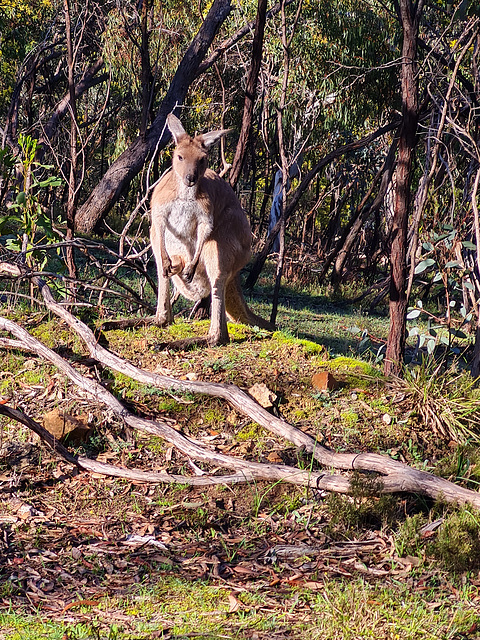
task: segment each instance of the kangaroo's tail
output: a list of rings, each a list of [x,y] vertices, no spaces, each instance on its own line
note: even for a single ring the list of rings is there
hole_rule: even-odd
[[[226,309],[227,314],[232,321],[259,327],[271,331],[275,331],[275,326],[271,323],[257,315],[249,308],[245,300],[240,284],[238,275],[230,280],[226,287],[225,297]]]

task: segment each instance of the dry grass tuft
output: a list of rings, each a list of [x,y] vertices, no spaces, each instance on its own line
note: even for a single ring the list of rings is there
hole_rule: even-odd
[[[403,378],[392,377],[387,380],[387,386],[398,396],[404,396],[403,401],[411,412],[418,415],[423,422],[425,427],[432,430],[437,437],[450,440],[456,443],[480,443],[480,395],[475,381],[468,372],[456,370],[455,365],[445,368],[443,364],[428,360],[418,367],[405,369]]]

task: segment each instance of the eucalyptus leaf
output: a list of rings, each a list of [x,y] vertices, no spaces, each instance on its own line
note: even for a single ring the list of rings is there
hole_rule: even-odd
[[[419,317],[421,313],[421,310],[419,309],[412,309],[412,310],[408,312],[406,318],[407,320],[411,320]]]
[[[16,204],[21,206],[25,205],[26,201],[26,195],[24,191],[22,191],[18,193],[16,199]]]
[[[431,258],[427,258],[419,263],[415,268],[415,269],[414,273],[418,275],[418,274],[422,273],[427,269],[435,264],[435,260]]]

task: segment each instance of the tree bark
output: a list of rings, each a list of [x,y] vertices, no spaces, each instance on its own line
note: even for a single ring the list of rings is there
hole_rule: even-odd
[[[74,234],[78,190],[77,189],[77,118],[76,99],[75,80],[74,76],[75,60],[74,49],[72,39],[70,4],[69,0],[64,0],[64,7],[67,49],[67,61],[70,115],[70,156],[69,160],[70,166],[68,189],[67,212],[67,224],[66,239],[69,243],[73,240]],[[66,261],[70,279],[76,279],[77,275],[74,253],[74,248],[72,244],[68,244],[66,250]],[[75,288],[73,283],[69,283],[69,296],[71,300],[75,300]]]
[[[230,12],[231,0],[215,0],[197,34],[188,48],[176,72],[154,122],[144,137],[138,136],[131,146],[111,165],[99,183],[93,190],[86,201],[77,211],[76,226],[77,230],[84,233],[90,233],[98,222],[107,214],[134,177],[139,173],[147,159],[166,146],[171,134],[166,127],[166,116],[184,101],[190,86],[197,74],[200,63],[204,58],[219,28]]]
[[[230,183],[233,188],[237,183],[241,173],[251,130],[254,107],[257,82],[261,65],[263,46],[264,31],[266,19],[267,0],[258,0],[258,4],[252,48],[252,58],[245,91],[244,106],[241,130],[230,174]]]
[[[406,290],[407,282],[406,264],[408,219],[409,215],[412,174],[412,161],[416,144],[418,117],[418,83],[416,59],[417,55],[417,40],[420,17],[423,9],[423,0],[419,0],[415,7],[412,0],[400,0],[398,8],[402,26],[403,38],[401,76],[402,98],[402,124],[399,141],[399,147],[396,171],[396,189],[393,221],[392,226],[390,301],[390,326],[387,344],[385,363],[385,373],[398,375],[402,368],[405,343],[407,300]]]

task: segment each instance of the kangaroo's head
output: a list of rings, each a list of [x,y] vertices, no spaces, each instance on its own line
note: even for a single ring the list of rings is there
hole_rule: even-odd
[[[207,167],[208,159],[208,152],[211,146],[223,136],[227,134],[230,130],[219,130],[210,132],[192,137],[187,134],[180,121],[177,117],[170,113],[167,117],[167,124],[173,136],[176,145],[173,156],[172,165],[173,170],[184,186],[194,189],[204,174]]]

